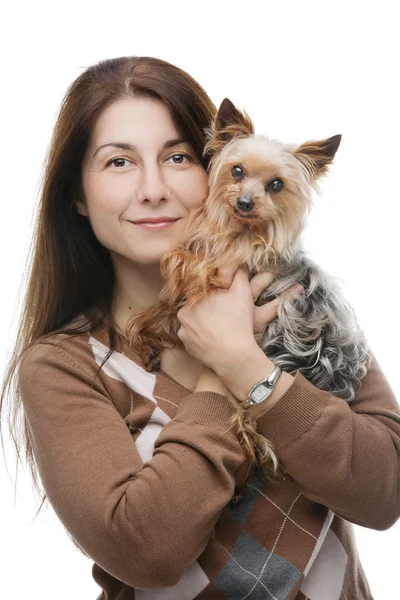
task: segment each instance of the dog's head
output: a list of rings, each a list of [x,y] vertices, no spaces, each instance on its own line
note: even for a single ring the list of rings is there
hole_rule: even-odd
[[[207,211],[221,222],[221,215],[218,211],[224,211],[227,220],[234,219],[236,229],[248,228],[267,231],[277,238],[276,250],[287,248],[298,236],[304,227],[307,214],[312,204],[312,189],[319,191],[317,182],[327,171],[341,142],[341,134],[323,140],[306,142],[300,145],[286,144],[255,133],[253,123],[245,111],[239,111],[227,97],[222,103],[211,126],[205,130],[207,141],[203,154],[210,156],[209,177],[209,196],[207,200]]]

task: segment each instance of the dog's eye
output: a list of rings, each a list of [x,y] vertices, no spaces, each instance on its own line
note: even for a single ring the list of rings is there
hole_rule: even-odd
[[[268,191],[270,190],[274,192],[278,192],[282,189],[283,185],[283,181],[280,179],[279,178],[272,180],[268,185],[267,183],[266,190]]]
[[[243,175],[243,171],[242,167],[238,166],[234,166],[231,171],[232,175],[235,179],[242,179],[244,174]]]

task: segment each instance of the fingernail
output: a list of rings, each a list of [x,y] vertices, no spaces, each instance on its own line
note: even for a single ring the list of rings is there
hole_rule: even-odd
[[[293,293],[295,298],[301,295],[301,294],[304,290],[304,287],[301,285],[296,285],[292,290]]]

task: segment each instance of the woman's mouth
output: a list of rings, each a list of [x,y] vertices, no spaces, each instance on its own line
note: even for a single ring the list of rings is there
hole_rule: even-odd
[[[132,223],[135,225],[148,230],[151,231],[158,231],[166,229],[170,227],[180,219],[178,219],[174,221],[169,221],[153,223],[149,222],[144,222]]]

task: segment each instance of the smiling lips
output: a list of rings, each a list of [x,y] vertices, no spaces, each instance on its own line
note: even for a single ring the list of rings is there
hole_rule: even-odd
[[[176,222],[180,218],[164,217],[159,217],[161,218],[157,218],[141,219],[132,223],[136,225],[148,230],[153,231],[157,231],[166,229]]]

